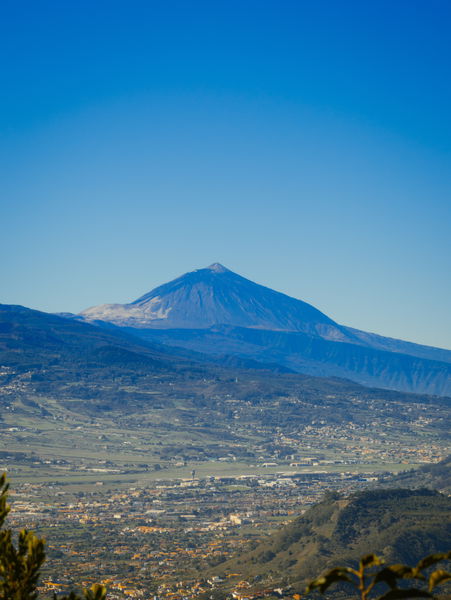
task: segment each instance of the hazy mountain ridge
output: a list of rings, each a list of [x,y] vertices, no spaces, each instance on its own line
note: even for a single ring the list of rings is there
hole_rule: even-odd
[[[94,322],[104,321],[125,328],[127,332],[146,340],[154,341],[217,357],[225,355],[266,364],[316,376],[349,378],[362,384],[419,393],[451,395],[451,351],[419,345],[373,334],[340,325],[309,304],[257,284],[216,263],[207,268],[195,270],[157,288],[126,305],[104,305],[84,310],[78,317]]]
[[[422,358],[451,363],[451,351],[446,349],[433,347],[429,346],[401,340],[363,331],[350,327],[344,327],[348,332],[357,338],[364,344],[377,349],[385,350],[391,352],[396,352]]]
[[[14,367],[40,369],[60,365],[72,365],[78,360],[87,363],[95,364],[100,362],[110,366],[117,359],[123,359],[129,364],[135,362],[142,366],[152,367],[159,370],[171,370],[184,359],[178,357],[176,349],[166,352],[161,346],[140,340],[119,329],[111,330],[99,327],[82,321],[69,319],[16,305],[0,305],[0,364]]]
[[[129,332],[135,331],[136,335],[145,339],[188,349],[207,354],[223,353],[262,362],[268,364],[275,363],[293,371],[321,377],[341,377],[353,380],[363,385],[446,396],[451,394],[451,364],[420,358],[405,354],[391,352],[342,342],[335,342],[306,334],[298,333],[230,327],[223,326],[202,330],[179,329],[175,330],[157,330],[124,328]]]
[[[142,378],[152,385],[152,375],[161,375],[166,383],[200,408],[217,395],[231,394],[238,400],[250,401],[255,407],[255,418],[267,399],[276,397],[289,398],[301,396],[311,407],[311,412],[304,407],[301,412],[296,403],[287,405],[278,419],[289,422],[314,418],[315,406],[327,404],[334,407],[328,418],[349,420],[350,410],[356,420],[365,419],[368,414],[367,404],[375,399],[387,402],[389,407],[391,401],[406,403],[419,401],[447,406],[448,399],[367,388],[348,380],[320,378],[294,373],[278,373],[264,369],[276,366],[225,355],[218,357],[211,355],[207,357],[179,348],[142,340],[117,327],[103,323],[102,327],[17,306],[0,305],[0,365],[8,366],[21,372],[29,372],[42,388],[54,394],[60,390],[61,385],[77,383],[80,390],[79,396],[88,410],[95,409],[97,396],[106,394],[103,382],[107,381],[112,394],[122,396],[121,376],[132,373],[137,386]],[[356,399],[362,399],[358,407],[352,403]],[[136,404],[131,393],[130,398]]]

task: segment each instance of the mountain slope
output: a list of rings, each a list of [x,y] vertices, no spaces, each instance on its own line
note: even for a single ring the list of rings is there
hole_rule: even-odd
[[[432,490],[384,489],[359,493],[346,498],[330,495],[322,502],[312,507],[302,516],[282,528],[256,547],[216,567],[216,573],[240,573],[245,578],[256,576],[270,576],[294,582],[304,582],[330,567],[341,565],[352,565],[364,554],[374,552],[390,563],[400,563],[414,564],[422,557],[432,552],[447,551],[451,534],[451,499]]]
[[[384,350],[432,360],[451,363],[451,351],[441,348],[432,347],[387,337],[372,333],[366,332],[349,327],[343,328],[351,335],[365,345],[377,349]]]
[[[333,341],[298,332],[273,331],[221,326],[208,329],[174,329],[162,330],[125,328],[129,333],[133,332],[144,339],[189,349],[197,352],[214,355],[221,353],[262,362],[266,364],[275,363],[293,371],[321,377],[341,377],[350,379],[364,385],[421,393],[441,395],[451,395],[451,364],[365,346],[344,342]]]
[[[43,369],[64,365],[72,367],[77,364],[110,366],[121,363],[140,368],[153,369],[166,371],[178,368],[184,361],[173,348],[168,351],[155,344],[144,342],[127,334],[121,330],[106,330],[87,323],[61,317],[19,306],[9,305],[0,305],[0,365],[24,369],[34,368]]]

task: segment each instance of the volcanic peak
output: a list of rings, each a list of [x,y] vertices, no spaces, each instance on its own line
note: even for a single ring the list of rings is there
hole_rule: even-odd
[[[115,304],[93,307],[82,312],[81,316],[88,320],[104,320],[120,326],[143,328],[188,329],[202,329],[220,325],[224,325],[282,331],[302,331],[314,335],[325,336],[344,341],[350,338],[335,322],[309,304],[257,284],[231,271],[219,263],[214,263],[207,267],[194,270],[156,288],[128,304],[122,305]]]
[[[222,273],[231,272],[231,271],[218,262],[214,262],[205,269],[218,273]],[[199,269],[202,270],[204,269]]]

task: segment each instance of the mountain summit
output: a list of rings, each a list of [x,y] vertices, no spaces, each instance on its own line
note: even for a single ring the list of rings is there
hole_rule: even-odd
[[[221,264],[219,263],[212,263],[211,265],[206,268],[208,269],[215,272],[220,273],[230,272],[228,269]]]
[[[311,305],[253,282],[231,271],[219,263],[214,263],[208,267],[195,270],[156,288],[129,304],[110,304],[93,307],[82,312],[81,316],[88,320],[102,320],[121,326],[140,328],[175,329],[206,329],[220,325],[225,325],[265,330],[307,333],[327,339],[346,341],[353,339],[353,335]]]

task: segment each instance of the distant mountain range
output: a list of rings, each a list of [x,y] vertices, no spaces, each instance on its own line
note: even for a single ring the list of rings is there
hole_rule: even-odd
[[[170,282],[160,286],[129,304],[109,304],[89,308],[75,317],[102,326],[110,324],[147,341],[183,348],[207,355],[219,357],[225,355],[285,368],[297,372],[318,376],[347,378],[365,385],[419,393],[451,396],[451,351],[388,338],[341,325],[307,303],[257,284],[227,269],[217,262],[208,267],[190,272]]]
[[[140,338],[119,327],[101,322],[101,326],[17,306],[0,304],[0,363],[5,391],[10,385],[13,395],[22,398],[21,405],[35,401],[37,396],[42,410],[46,410],[47,398],[54,398],[57,404],[63,404],[72,411],[95,415],[114,410],[123,415],[152,408],[155,404],[168,410],[167,418],[169,423],[181,416],[174,407],[174,400],[183,407],[183,418],[199,419],[209,425],[221,423],[221,432],[234,416],[227,401],[231,396],[245,412],[246,423],[251,427],[258,423],[277,423],[282,428],[316,421],[319,409],[327,423],[344,423],[350,420],[362,424],[385,415],[401,423],[412,416],[399,408],[416,403],[433,406],[446,414],[449,399],[366,387],[345,379],[317,377],[295,373],[264,363],[225,354],[205,355],[174,346],[167,346]],[[442,435],[447,423],[436,422],[433,427]],[[6,390],[0,401],[9,403],[10,399]],[[277,411],[273,410],[277,400]]]

